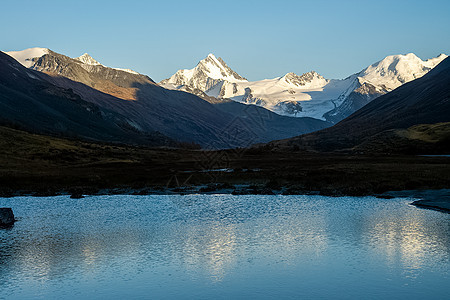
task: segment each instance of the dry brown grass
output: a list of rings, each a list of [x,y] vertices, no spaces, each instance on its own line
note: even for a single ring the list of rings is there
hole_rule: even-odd
[[[450,158],[435,158],[399,155],[349,155],[328,153],[318,154],[302,152],[272,152],[260,149],[216,151],[210,152],[174,149],[159,149],[80,142],[33,134],[0,126],[0,191],[33,191],[42,192],[80,189],[94,191],[105,188],[115,188],[119,187],[140,188],[163,186],[186,186],[212,183],[245,184],[260,186],[272,185],[283,186],[293,193],[320,191],[325,194],[339,195],[343,194],[360,195],[379,193],[389,190],[444,188],[450,188]],[[210,172],[206,170],[229,168],[235,172]]]

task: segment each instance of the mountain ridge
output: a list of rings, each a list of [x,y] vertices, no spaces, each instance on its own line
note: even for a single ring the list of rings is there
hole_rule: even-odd
[[[425,75],[407,83],[388,93],[377,98],[334,126],[312,133],[293,138],[269,143],[272,148],[292,148],[317,151],[349,150],[365,143],[376,144],[373,136],[383,137],[384,132],[407,129],[411,127],[425,124],[429,127],[433,124],[450,122],[450,58],[447,58]],[[360,151],[364,148],[370,150],[369,148],[360,146]]]
[[[144,144],[154,146],[174,144],[170,139],[155,131],[142,132],[126,117],[118,113],[85,100],[72,89],[58,86],[47,80],[49,76],[38,71],[26,68],[7,54],[0,52],[0,123],[26,129],[32,132],[98,141],[117,143]]]
[[[306,119],[299,119],[289,123],[289,127],[282,128],[281,124],[284,119],[277,115],[266,112],[257,111],[238,106],[231,110],[219,109],[216,105],[189,93],[164,89],[155,83],[150,77],[140,74],[134,74],[106,67],[97,62],[93,62],[87,55],[83,56],[90,64],[86,64],[79,60],[49,50],[39,58],[32,58],[33,63],[29,68],[50,75],[45,79],[58,86],[72,90],[86,100],[127,117],[141,131],[157,131],[177,141],[198,143],[205,147],[222,148],[243,147],[258,142],[267,142],[273,139],[287,137],[324,128],[330,125],[322,121]],[[242,116],[243,113],[254,113],[265,117]],[[208,63],[220,63],[219,59],[214,59],[210,57]],[[241,132],[239,138],[230,133],[237,131]]]
[[[227,76],[221,76],[208,77],[208,71],[197,72],[195,76],[190,76],[196,69],[178,71],[173,76],[159,83],[169,89],[174,89],[197,93],[196,89],[204,92],[207,96],[222,99],[228,98],[238,102],[261,106],[281,115],[300,117],[311,117],[336,123],[379,96],[393,90],[401,85],[424,75],[441,61],[448,56],[442,53],[437,57],[423,61],[414,54],[410,53],[405,55],[390,55],[358,72],[351,75],[344,79],[326,79],[316,72],[312,71],[300,75],[290,72],[280,77],[250,82],[246,81],[227,80]],[[197,66],[205,61],[201,60]]]

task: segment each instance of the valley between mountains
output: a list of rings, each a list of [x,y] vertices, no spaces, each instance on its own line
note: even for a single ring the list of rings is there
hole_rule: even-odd
[[[381,193],[389,190],[443,188],[450,186],[450,139],[450,59],[444,54],[424,61],[411,53],[404,55],[391,55],[343,79],[327,79],[314,71],[298,75],[291,72],[277,78],[251,81],[233,71],[222,59],[210,54],[193,68],[179,70],[173,76],[158,83],[148,76],[129,69],[107,67],[87,54],[72,58],[45,48],[32,48],[26,50],[0,53],[0,122],[1,149],[0,190],[4,195],[58,193],[79,190],[85,193],[118,192],[154,193],[159,192],[200,192],[194,186],[210,191],[225,190],[236,193],[306,193],[315,191],[331,195]]]

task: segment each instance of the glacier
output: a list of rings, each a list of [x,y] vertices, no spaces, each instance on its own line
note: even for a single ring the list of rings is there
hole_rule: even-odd
[[[177,71],[173,76],[160,82],[164,88],[187,91],[199,95],[203,92],[206,96],[218,99],[230,99],[237,102],[261,106],[281,115],[297,117],[309,117],[336,122],[350,114],[362,104],[347,103],[353,101],[355,91],[360,94],[366,93],[367,102],[398,87],[403,84],[424,75],[448,56],[444,54],[424,61],[412,53],[404,55],[394,55],[388,56],[357,73],[351,75],[344,79],[327,79],[316,72],[312,71],[299,75],[291,72],[281,77],[256,81],[249,81],[232,70],[222,59],[210,54],[192,69],[185,69]],[[336,111],[343,105],[347,108]]]

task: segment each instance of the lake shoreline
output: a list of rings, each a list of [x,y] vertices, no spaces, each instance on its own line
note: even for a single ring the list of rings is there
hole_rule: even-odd
[[[420,208],[435,210],[447,213],[450,213],[450,189],[425,189],[409,190],[389,191],[381,193],[360,193],[356,195],[337,190],[330,192],[329,190],[321,191],[311,191],[296,189],[289,187],[277,187],[271,188],[266,186],[248,185],[243,184],[239,185],[221,184],[209,184],[207,185],[187,186],[171,188],[167,187],[133,188],[128,187],[94,190],[91,188],[79,188],[74,191],[61,190],[59,191],[45,191],[34,192],[22,190],[17,191],[6,194],[4,193],[0,194],[0,198],[7,198],[24,196],[33,197],[71,196],[71,198],[80,199],[89,196],[116,195],[138,195],[142,196],[149,195],[184,195],[201,194],[206,195],[210,194],[237,195],[317,195],[333,197],[342,197],[349,196],[353,197],[368,196],[385,199],[400,198],[412,198],[419,199],[410,204]]]
[[[86,144],[79,142],[65,142],[51,147],[46,143],[37,144],[31,143],[19,144],[13,148],[9,145],[5,145],[6,152],[0,155],[0,196],[30,195],[37,196],[48,196],[62,194],[78,195],[115,194],[181,194],[204,193],[253,194],[283,194],[287,195],[316,194],[328,196],[353,196],[382,195],[389,191],[450,189],[450,157],[424,157],[413,154],[409,155],[295,152],[289,151],[274,151],[250,148],[220,150],[216,151],[176,149],[152,149],[139,147]]]

